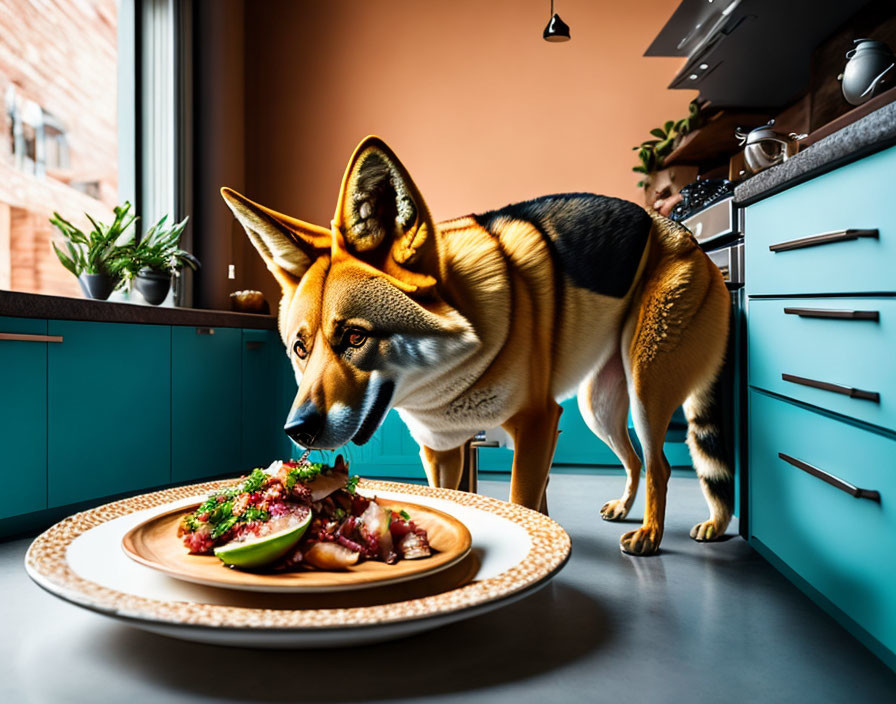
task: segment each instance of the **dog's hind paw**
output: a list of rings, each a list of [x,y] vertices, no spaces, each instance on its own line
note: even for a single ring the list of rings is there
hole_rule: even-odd
[[[615,499],[604,504],[600,510],[600,514],[603,520],[610,521],[618,521],[623,519],[627,516],[631,506],[627,504],[621,499]]]
[[[623,535],[620,540],[620,549],[625,553],[638,556],[644,556],[653,554],[658,551],[662,535],[659,529],[654,527],[642,527],[634,531],[629,532]]]
[[[723,527],[720,528],[713,520],[708,520],[697,524],[690,530],[690,537],[696,541],[701,542],[706,542],[718,540],[724,536],[725,528]]]

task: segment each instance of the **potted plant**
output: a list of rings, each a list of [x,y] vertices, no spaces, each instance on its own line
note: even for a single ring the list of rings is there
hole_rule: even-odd
[[[164,301],[170,288],[172,275],[177,277],[185,264],[195,270],[200,264],[197,258],[190,253],[179,248],[179,240],[187,224],[189,217],[180,222],[166,227],[168,215],[165,215],[149,229],[139,241],[128,246],[126,250],[125,276],[133,280],[134,286],[149,304],[158,305]]]
[[[85,296],[95,299],[104,300],[121,284],[126,262],[125,250],[133,244],[134,232],[130,229],[137,217],[129,213],[132,204],[128,203],[114,208],[115,219],[108,226],[85,213],[93,228],[90,232],[85,233],[55,212],[49,222],[59,230],[63,238],[62,249],[54,241],[52,245],[62,265],[77,277]]]
[[[703,123],[704,116],[699,105],[696,100],[690,103],[688,116],[677,121],[669,120],[662,127],[658,127],[651,130],[652,139],[647,140],[632,149],[638,152],[639,164],[631,169],[635,172],[643,175],[643,179],[637,183],[638,187],[648,190],[656,176],[664,167],[665,158],[680,144],[684,136],[699,128]]]

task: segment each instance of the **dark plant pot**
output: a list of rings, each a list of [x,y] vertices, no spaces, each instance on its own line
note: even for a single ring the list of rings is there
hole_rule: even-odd
[[[85,296],[92,299],[102,300],[106,300],[114,290],[119,280],[118,278],[107,274],[92,274],[82,273],[78,278],[79,283]]]
[[[168,294],[171,283],[171,274],[167,272],[161,272],[153,270],[145,269],[138,272],[135,278],[135,287],[142,295],[147,302],[153,305],[159,305],[164,301]]]

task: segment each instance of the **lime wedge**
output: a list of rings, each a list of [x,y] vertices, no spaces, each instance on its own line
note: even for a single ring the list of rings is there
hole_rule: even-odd
[[[226,565],[243,568],[255,568],[271,563],[288,553],[300,540],[310,524],[312,517],[311,510],[304,519],[284,529],[259,537],[255,537],[242,541],[233,541],[214,549],[214,553]]]

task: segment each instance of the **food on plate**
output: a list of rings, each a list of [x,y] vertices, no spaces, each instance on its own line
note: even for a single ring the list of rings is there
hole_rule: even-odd
[[[392,565],[400,559],[426,558],[432,553],[426,531],[414,523],[407,511],[396,512],[356,492],[358,476],[349,477],[348,467],[340,454],[332,466],[302,460],[274,463],[266,469],[255,469],[234,486],[212,493],[195,511],[183,517],[178,529],[178,535],[192,554],[215,554],[228,566],[247,569],[265,567],[281,571],[311,568],[330,570],[347,568],[364,560],[378,560]]]

